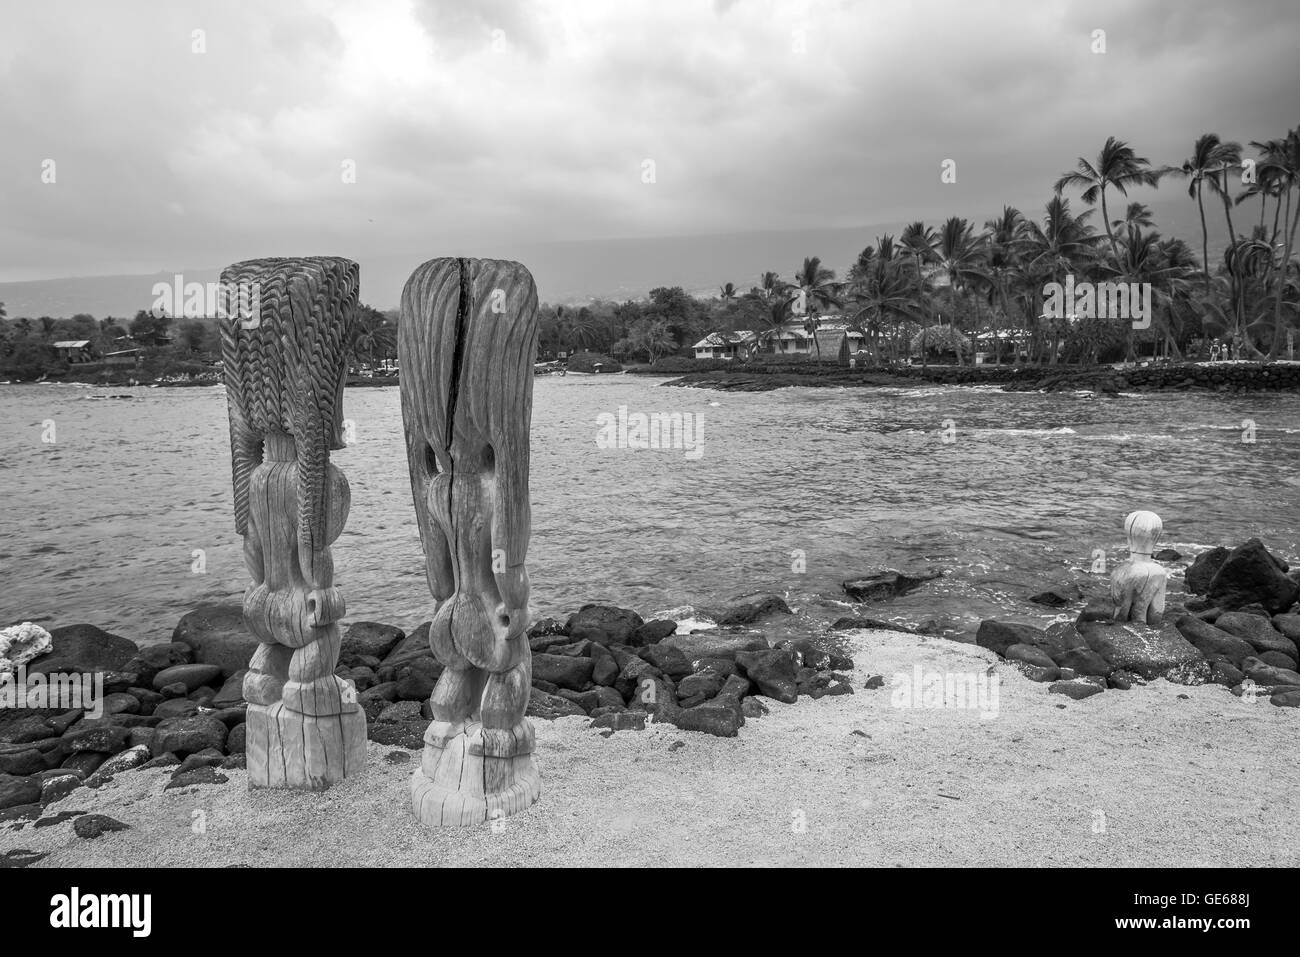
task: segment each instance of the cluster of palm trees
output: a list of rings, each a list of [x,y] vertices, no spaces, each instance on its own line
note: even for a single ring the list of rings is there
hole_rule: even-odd
[[[393,317],[366,305],[360,305],[351,344],[351,364],[359,366],[372,366],[382,361],[396,359],[396,324]]]
[[[1300,208],[1293,195],[1300,186],[1300,128],[1278,139],[1249,144],[1259,156],[1244,158],[1242,146],[1209,132],[1196,140],[1189,158],[1179,166],[1157,167],[1123,141],[1109,137],[1094,161],[1080,157],[1076,167],[1061,176],[1038,220],[1008,205],[979,231],[964,218],[952,217],[935,228],[918,221],[864,249],[842,282],[815,257],[806,259],[789,282],[769,272],[748,295],[764,302],[766,327],[757,337],[763,343],[801,316],[814,332],[819,310],[833,309],[865,337],[876,360],[952,350],[960,361],[971,346],[967,332],[990,333],[996,341],[1012,342],[1015,361],[1100,361],[1111,358],[1135,358],[1139,342],[1178,361],[1194,340],[1231,339],[1239,357],[1279,358],[1300,316],[1300,266],[1293,259]],[[1151,327],[1137,331],[1126,319],[1044,315],[1044,286],[1071,276],[1077,281],[1150,284],[1153,307]],[[1111,218],[1111,201],[1136,187],[1156,187],[1167,178],[1185,178],[1201,219],[1200,257],[1181,239],[1161,236],[1146,205],[1129,201],[1121,217]],[[1207,203],[1221,207],[1229,240],[1220,263],[1210,262]],[[1233,211],[1257,202],[1258,216],[1248,235],[1239,231]],[[1086,209],[1075,211],[1065,193],[1077,190]],[[1100,230],[1089,220],[1100,211]]]

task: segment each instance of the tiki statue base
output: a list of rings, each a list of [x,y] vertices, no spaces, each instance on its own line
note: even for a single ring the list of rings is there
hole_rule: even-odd
[[[250,788],[285,788],[320,791],[363,771],[366,755],[367,724],[364,712],[359,709],[338,714],[315,716],[292,711],[279,702],[269,706],[250,704],[247,710],[246,762]]]
[[[504,742],[491,732],[486,740],[480,722],[452,725],[444,722],[433,721],[425,735],[426,744],[420,767],[415,770],[411,782],[413,812],[421,823],[430,826],[466,826],[499,820],[527,809],[540,797],[540,778],[532,754],[532,728],[526,719]]]

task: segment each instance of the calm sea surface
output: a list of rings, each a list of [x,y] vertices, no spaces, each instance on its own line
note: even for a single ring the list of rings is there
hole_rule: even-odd
[[[1163,516],[1166,543],[1187,553],[1256,535],[1291,562],[1300,557],[1300,396],[1026,394],[954,387],[875,390],[788,389],[753,395],[669,388],[643,376],[537,378],[532,429],[533,532],[529,560],[535,614],[563,614],[590,600],[608,599],[649,613],[712,604],[754,588],[779,592],[802,614],[821,619],[848,613],[838,582],[880,566],[946,569],[946,577],[868,614],[914,623],[933,616],[951,628],[973,628],[979,618],[998,613],[1042,613],[1023,597],[1048,585],[1087,578],[1094,548],[1123,558],[1122,518],[1130,510],[1147,507]],[[0,385],[0,623],[29,619],[52,626],[87,621],[145,643],[167,640],[177,619],[198,602],[240,598],[246,578],[233,521],[224,389]],[[352,485],[352,512],[333,554],[351,620],[372,619],[410,628],[431,616],[405,462],[398,391],[388,388],[346,390],[344,415],[354,423],[355,443],[333,457]],[[601,413],[617,416],[620,405],[632,413],[694,413],[702,426],[703,450],[600,448],[596,441]],[[1247,418],[1255,423],[1255,443],[1241,441]],[[944,442],[945,420],[952,420],[954,442]],[[42,441],[52,422],[55,442]]]

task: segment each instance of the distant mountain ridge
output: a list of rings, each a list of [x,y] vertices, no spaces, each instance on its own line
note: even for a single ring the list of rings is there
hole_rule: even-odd
[[[406,278],[421,262],[438,254],[515,259],[527,265],[535,277],[542,302],[573,304],[598,299],[643,299],[656,286],[680,286],[697,297],[715,296],[724,283],[731,282],[743,293],[758,283],[763,272],[771,269],[788,278],[807,256],[817,256],[842,277],[863,247],[885,233],[898,236],[905,223],[885,222],[857,227],[792,230],[692,236],[539,243],[502,242],[489,248],[431,250],[422,255],[361,257],[361,301],[382,310],[397,307]],[[177,272],[188,282],[217,282],[221,267],[211,266],[142,275],[92,276],[0,283],[0,297],[10,318],[67,317],[80,313],[128,318],[153,304],[155,283],[172,283]],[[1149,201],[1160,233],[1184,239],[1200,257],[1200,223],[1195,204],[1176,183],[1173,190]],[[1206,198],[1212,268],[1218,265],[1227,240],[1221,203]],[[1233,210],[1238,231],[1247,232],[1258,219],[1258,206],[1251,203]],[[1127,200],[1122,196],[1109,196],[1111,219],[1122,217]],[[1041,207],[1021,210],[1036,219],[1041,213]],[[1101,230],[1100,208],[1089,221]],[[974,220],[977,230],[996,209]],[[1072,200],[1073,209],[1084,208],[1076,198]]]

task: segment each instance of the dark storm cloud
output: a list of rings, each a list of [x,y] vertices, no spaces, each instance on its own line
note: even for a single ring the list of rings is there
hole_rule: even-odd
[[[852,225],[962,213],[983,220],[1007,202],[1038,211],[1058,176],[1115,134],[1158,163],[1180,164],[1198,134],[1212,130],[1239,141],[1275,137],[1300,121],[1293,104],[1300,72],[1292,48],[1300,15],[1292,2],[980,2],[927,0],[885,3],[679,0],[434,2],[430,0],[299,0],[280,4],[69,0],[9,10],[0,40],[1,130],[0,278],[179,267],[311,247],[362,257],[467,243],[686,234]],[[957,184],[940,183],[940,163],[957,162]],[[57,183],[41,183],[42,162],[57,161]],[[1095,29],[1106,30],[1106,53],[1091,52]],[[206,52],[194,53],[195,30],[203,31]],[[654,183],[643,182],[646,160],[654,162]]]

